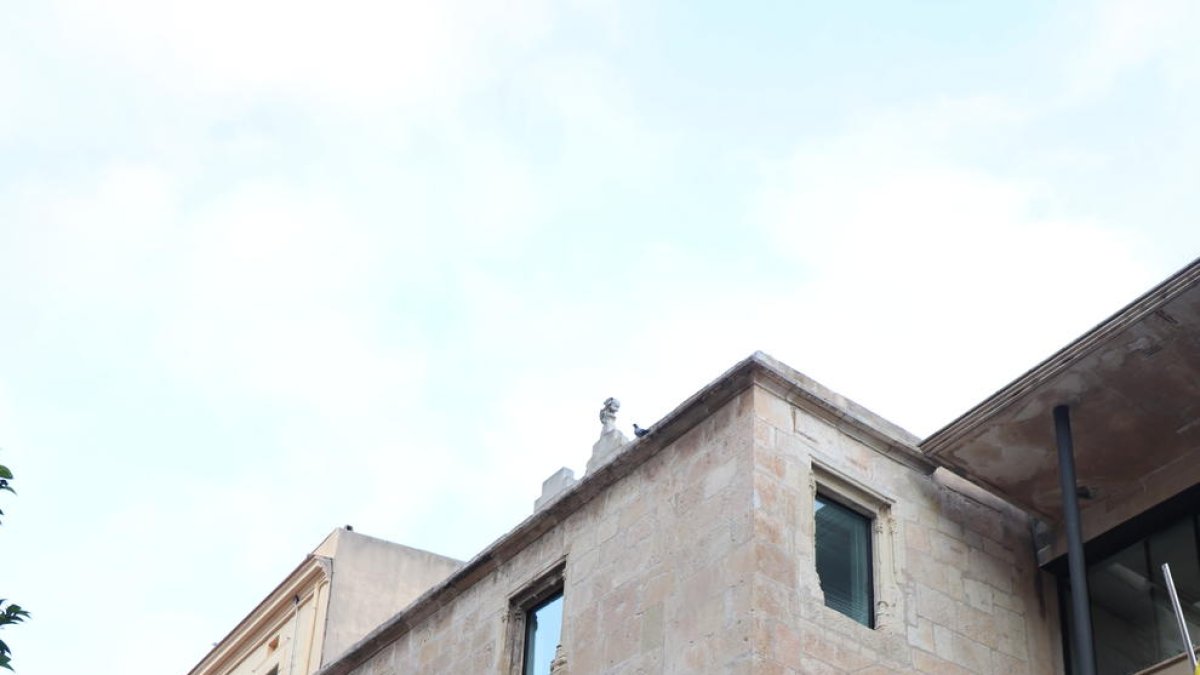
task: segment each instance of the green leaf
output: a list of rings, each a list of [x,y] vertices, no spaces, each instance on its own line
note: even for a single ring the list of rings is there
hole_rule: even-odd
[[[9,479],[13,479],[13,475],[11,471],[4,465],[0,465],[0,478]]]

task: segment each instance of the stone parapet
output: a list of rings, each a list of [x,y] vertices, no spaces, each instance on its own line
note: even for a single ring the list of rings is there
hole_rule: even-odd
[[[577,483],[572,470],[566,467],[562,467],[543,482],[541,495],[536,500],[534,506],[535,512],[540,510],[556,499],[569,488]]]

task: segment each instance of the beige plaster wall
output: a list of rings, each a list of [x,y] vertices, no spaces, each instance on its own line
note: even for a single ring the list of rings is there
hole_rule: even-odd
[[[765,388],[756,388],[754,403],[754,546],[757,565],[754,583],[755,672],[769,675],[854,672],[991,673],[1007,675],[1062,672],[1053,578],[1037,570],[1027,519],[1017,510],[993,499],[975,500],[962,494],[974,490],[948,471],[929,474],[900,463],[872,448],[881,442],[843,422],[824,420]],[[870,629],[825,606],[814,564],[814,497],[817,486],[876,512],[873,536],[877,625]]]
[[[753,564],[751,530],[752,393],[745,391],[578,510],[493,572],[353,671],[365,675],[468,673],[473,675],[513,673],[516,638],[510,610],[511,598],[565,559],[563,640],[571,674],[637,673],[751,673],[750,607]]]
[[[329,593],[329,584],[324,575],[312,577],[309,583],[295,590],[295,595],[301,597],[298,604],[288,599],[279,603],[269,619],[256,632],[241,637],[250,648],[231,662],[214,663],[211,667],[194,671],[194,675],[264,675],[277,667],[279,675],[305,675],[316,670],[322,646],[321,628],[325,620],[325,611]]]
[[[460,561],[347,530],[336,532],[335,552],[332,564],[332,580],[321,665],[331,662],[355,642],[461,566]]]
[[[190,675],[265,675],[278,667],[278,675],[309,675],[461,566],[460,561],[339,528],[327,536],[309,557],[280,586],[193,669]]]

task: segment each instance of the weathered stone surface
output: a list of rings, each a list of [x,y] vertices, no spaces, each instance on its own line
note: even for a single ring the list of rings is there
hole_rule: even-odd
[[[620,431],[616,427],[616,415],[620,407],[620,402],[616,399],[611,397],[606,399],[599,415],[602,426],[600,438],[593,444],[592,454],[587,464],[586,473],[591,473],[596,469],[607,463],[623,448],[629,443],[629,439]]]
[[[564,595],[562,645],[573,673],[742,673],[792,675],[803,673],[1060,673],[1054,598],[1039,603],[1032,544],[1025,516],[1005,505],[976,500],[955,476],[932,473],[913,453],[911,438],[834,394],[754,363],[692,399],[675,425],[668,417],[651,435],[630,444],[614,428],[602,434],[585,477],[496,544],[417,611],[410,627],[397,620],[382,631],[390,647],[326,675],[368,675],[376,663],[400,673],[458,673],[513,675],[519,672],[520,633],[512,600],[561,563]],[[868,628],[826,606],[814,562],[814,496],[817,489],[838,491],[872,514],[876,625]],[[558,474],[544,485],[544,496],[566,479]]]
[[[600,467],[607,463],[629,443],[628,439],[618,430],[614,429],[603,434],[593,445],[591,456],[587,463],[586,473],[590,474]]]
[[[542,493],[535,502],[534,511],[540,510],[558,497],[577,482],[574,477],[574,472],[566,467],[562,467],[543,482]]]

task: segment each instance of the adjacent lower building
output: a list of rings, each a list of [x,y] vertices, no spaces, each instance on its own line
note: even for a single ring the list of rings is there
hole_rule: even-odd
[[[374,628],[460,567],[462,562],[355,532],[346,527],[332,531],[288,576],[192,669],[188,675],[309,675],[338,656]]]

